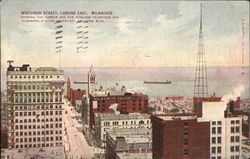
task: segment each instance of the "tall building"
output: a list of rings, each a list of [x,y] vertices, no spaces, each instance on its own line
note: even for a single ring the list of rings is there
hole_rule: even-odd
[[[84,124],[89,126],[89,120],[90,116],[89,109],[89,103],[88,96],[86,95],[84,95],[82,99],[82,108],[81,106],[82,110],[81,112],[82,114],[83,122]]]
[[[0,107],[1,111],[0,110],[1,114],[1,126],[5,126],[6,124],[6,96],[1,93],[1,103]]]
[[[152,116],[153,140],[153,158],[175,159],[180,158],[199,158],[222,159],[237,159],[241,158],[242,119],[242,116],[235,115],[231,112],[230,108],[225,102],[221,101],[211,101],[207,102],[200,102],[198,105],[198,114],[190,115],[188,116],[183,114],[163,116]]]
[[[230,110],[233,106],[228,105],[226,102],[220,101],[218,102],[202,102],[198,107],[200,114],[198,114],[199,118],[197,119],[201,122],[210,122],[210,158],[213,159],[229,159],[227,158],[233,159],[237,159],[241,158],[241,154],[242,152],[241,148],[242,130],[242,116],[240,115],[233,115],[232,111]]]
[[[90,71],[88,73],[88,82],[87,80],[88,84],[88,95],[93,94],[96,88],[96,73],[93,68],[93,66],[91,66]]]
[[[69,77],[67,80],[67,92],[66,96],[67,94],[67,98],[70,102],[71,100],[71,85]]]
[[[194,158],[205,159],[209,159],[210,153],[209,155],[210,149],[210,122],[199,122],[194,114],[180,114],[176,115],[156,116],[151,116],[152,124],[152,138],[153,142],[152,147],[153,159],[178,159],[183,158],[187,159]]]
[[[10,64],[14,61],[11,61],[7,69],[7,115],[8,137],[8,142],[9,148],[15,148],[20,149],[24,148],[45,147],[51,147],[58,146],[62,145],[63,129],[63,124],[62,119],[63,113],[63,109],[62,107],[63,103],[64,79],[64,75],[63,71],[59,71],[52,67],[42,67],[38,68],[34,71],[27,65],[23,65],[20,67],[15,67]]]

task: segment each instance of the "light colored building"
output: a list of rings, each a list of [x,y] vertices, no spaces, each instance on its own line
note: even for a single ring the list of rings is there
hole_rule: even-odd
[[[9,132],[8,133],[8,142],[9,148],[24,149],[22,148],[50,147],[61,146],[63,141],[62,139],[63,135],[63,123],[62,118],[63,114],[62,101],[64,89],[63,87],[65,82],[64,79],[64,73],[52,67],[43,67],[37,68],[34,72],[29,65],[24,65],[20,67],[15,67],[10,64],[7,70],[7,96],[8,100],[7,107],[7,123]]]
[[[43,158],[50,159],[65,159],[66,157],[65,158],[64,148],[62,147],[55,147],[51,148],[51,147],[49,148],[29,148],[20,150],[16,149],[2,149],[1,152],[1,159],[45,159]]]
[[[125,159],[129,158],[130,159],[135,158],[139,158],[152,159],[152,129],[150,128],[145,128],[140,128],[120,129],[115,129],[107,131],[106,152],[107,158],[120,159]]]
[[[94,128],[96,140],[98,144],[98,146],[105,146],[106,136],[106,131],[109,130],[124,128],[128,129],[137,128],[151,128],[151,124],[150,115],[148,114],[131,113],[129,114],[116,114],[117,112],[115,113],[106,113],[104,114],[100,113],[96,113],[95,116],[95,123]]]
[[[6,96],[4,96],[1,92],[1,107],[0,105],[1,113],[1,126],[5,126],[6,124],[6,107],[5,109],[6,101]]]
[[[198,118],[199,116],[198,121],[210,121],[210,158],[213,159],[237,159],[241,158],[241,154],[242,152],[241,148],[242,128],[242,116],[233,116],[229,109],[229,107],[225,102],[221,101],[219,102],[202,102],[202,103],[198,109]]]

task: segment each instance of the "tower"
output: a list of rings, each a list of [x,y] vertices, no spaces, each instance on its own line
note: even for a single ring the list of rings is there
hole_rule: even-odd
[[[91,66],[90,71],[88,73],[88,95],[92,94],[95,90],[96,88],[96,80],[95,82],[96,74],[94,70],[93,71],[93,66]]]
[[[203,98],[207,97],[208,96],[208,92],[207,75],[206,62],[205,55],[203,39],[202,24],[202,5],[201,3],[200,10],[200,20],[199,37],[199,42],[197,55],[197,59],[195,75],[194,93],[194,97]]]
[[[71,100],[71,88],[70,79],[68,77],[67,84],[67,99],[70,100]]]
[[[241,74],[244,75],[245,74],[244,61],[245,47],[245,34],[244,36],[245,32],[244,34],[245,30],[244,28],[245,22],[244,24],[244,19],[242,19],[242,42],[241,46],[242,58],[242,70]]]

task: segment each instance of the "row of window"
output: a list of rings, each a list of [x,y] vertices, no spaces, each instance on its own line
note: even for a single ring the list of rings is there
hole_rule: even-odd
[[[40,128],[40,125],[32,125],[34,126],[30,125],[15,125],[15,130],[20,129],[33,129],[48,128],[54,128],[54,125],[55,125],[55,128],[62,128],[62,123],[57,124],[56,122],[56,124],[49,124],[51,125],[47,124],[46,123],[45,128],[43,124]]]
[[[42,147],[48,147],[61,146],[62,144],[62,142],[58,142],[60,143],[55,143],[55,145],[52,143],[48,144],[50,143],[44,144],[29,144],[21,145],[23,144],[19,145],[17,144],[16,143],[15,148],[32,148],[33,147],[34,148],[39,147],[37,148]]]
[[[221,156],[217,156],[217,159],[222,159],[222,157]],[[216,157],[212,157],[211,159],[216,159]]]
[[[36,110],[43,109],[41,110],[46,109],[54,109],[52,108],[57,109],[62,109],[62,105],[54,105],[56,106],[50,105],[44,105],[46,106],[42,105],[41,106],[39,105],[27,105],[29,106],[25,105],[26,106],[19,105],[21,106],[15,106],[15,110],[28,110],[35,109]]]
[[[240,146],[236,145],[238,146],[231,146],[230,149],[231,152],[239,152],[240,150]]]
[[[132,125],[136,125],[137,124],[137,121],[130,121],[131,126]],[[128,121],[124,121],[123,120],[122,125],[128,125],[129,122]],[[112,122],[104,122],[104,126],[110,126],[110,123]],[[112,124],[115,125],[119,125],[119,122],[117,121],[113,121]],[[146,123],[142,120],[138,122],[138,124],[144,124]],[[147,124],[150,124],[152,122],[149,120],[147,120]]]
[[[221,146],[219,146],[218,145],[217,150],[216,152],[216,147],[212,147],[212,152],[213,154],[217,153],[221,153]]]
[[[239,124],[241,122],[238,120],[231,120],[231,122],[229,123],[234,124]]]
[[[239,133],[240,131],[240,127],[238,126],[234,127],[231,127],[231,133]]]
[[[212,125],[216,125],[217,122],[217,125],[221,125],[223,123],[221,121],[217,121],[216,123],[216,121],[212,121]]]
[[[45,122],[43,121],[49,122],[53,122],[54,120],[53,118],[49,118],[51,119],[47,118],[45,119],[40,119],[42,120],[38,119],[25,119],[21,120],[15,119],[15,123],[19,123],[17,122],[21,123],[25,123],[30,122],[28,123],[35,122]],[[56,121],[62,121],[62,118],[55,118],[55,122]]]
[[[30,132],[32,131],[26,132],[21,132],[23,131],[19,132],[15,132],[16,137],[17,136],[21,136],[34,135],[46,135],[44,134],[49,135],[53,135],[55,131],[55,134],[62,134],[62,130],[54,130],[56,131],[52,130],[47,130],[45,131],[34,131]]]
[[[60,78],[60,76],[56,75],[58,76],[51,76],[53,75],[47,76],[48,75],[44,76],[43,75],[41,76],[37,75],[39,76],[33,76],[35,75],[31,76],[27,76],[23,75],[25,76],[19,75],[21,76],[10,76],[11,79],[15,78],[16,80],[17,78],[22,79],[23,78],[24,79],[28,78],[26,79],[32,79],[30,78],[35,79],[43,78],[41,79],[45,78],[48,79],[46,78],[51,78],[55,77],[56,78]]]
[[[47,84],[43,83],[37,83],[35,84],[10,84],[8,85],[8,89],[21,90],[51,90],[56,89],[54,90],[61,89],[64,87],[57,87],[51,86]]]
[[[212,137],[212,143],[215,144],[216,142],[216,137]],[[217,143],[221,143],[221,137],[217,137]]]
[[[240,137],[238,136],[231,136],[230,141],[233,142],[239,142],[240,141]]]
[[[46,96],[46,98],[50,97],[52,98],[53,97],[53,93],[51,92],[34,92],[32,93],[17,93],[13,94],[16,96],[14,97],[20,98],[24,97],[25,98],[29,97],[27,98],[36,97],[36,96],[39,97],[45,98]],[[55,92],[55,96],[58,98],[60,98],[56,96],[61,96],[62,94],[62,92]]]
[[[55,141],[62,140],[62,136],[55,136],[55,138],[53,136],[52,137],[48,137],[44,138],[46,137],[39,138],[41,137],[35,138],[37,137],[30,138],[32,137],[28,138],[17,138],[16,137],[15,142],[22,142],[20,143],[25,142],[36,142],[45,141],[46,138],[46,141],[54,141],[54,138],[55,140]]]
[[[62,115],[62,111],[46,111],[42,111],[42,112],[38,114],[34,111],[32,112],[15,112],[15,116],[36,116],[36,114],[38,118],[41,114],[43,116],[44,115]],[[53,112],[54,112],[56,113],[54,114]]]
[[[238,155],[233,156],[235,155],[233,155],[229,157],[231,158],[229,159],[240,159],[240,156]]]
[[[48,102],[53,102],[53,98],[46,98],[46,99],[38,97],[39,98],[27,98],[29,99],[25,98],[17,98],[15,99],[15,103],[33,103]],[[62,102],[62,98],[55,98],[54,102]]]
[[[222,127],[217,127],[217,134],[221,134],[222,133],[221,128]],[[212,134],[216,134],[216,127],[212,127]]]

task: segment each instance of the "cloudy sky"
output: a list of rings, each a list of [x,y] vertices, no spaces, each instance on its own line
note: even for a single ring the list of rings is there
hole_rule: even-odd
[[[102,67],[109,66],[195,66],[198,47],[199,22],[200,2],[175,1],[120,1],[116,2],[112,1],[92,1],[94,2],[72,0],[68,1],[45,0],[41,2],[28,0],[24,1],[16,0],[9,0],[1,2],[1,54],[2,58],[1,64],[2,68],[6,68],[6,61],[10,59],[14,60],[16,65],[20,65],[24,63],[28,63],[32,66],[58,66],[59,56],[55,52],[55,23],[25,23],[20,21],[21,11],[87,11],[89,14],[92,11],[112,11],[114,15],[118,16],[118,19],[108,20],[103,23],[88,23],[88,48],[86,53],[76,53],[76,23],[64,23],[62,62],[62,67],[77,67],[94,65]],[[211,1],[203,2],[203,28],[205,49],[208,66],[241,66],[241,38],[242,40],[241,25],[242,19],[245,19],[245,63],[249,66],[249,2],[245,1],[225,1],[221,2]]]

